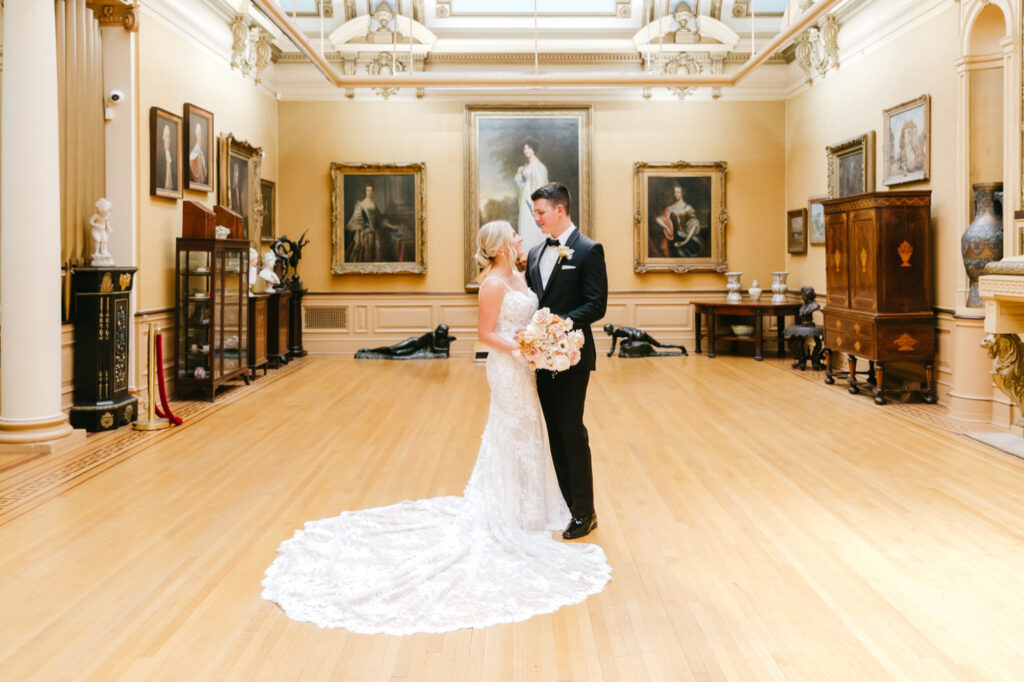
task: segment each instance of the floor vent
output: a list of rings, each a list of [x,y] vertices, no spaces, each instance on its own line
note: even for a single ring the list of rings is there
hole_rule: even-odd
[[[348,306],[304,306],[304,329],[313,330],[346,330],[348,319]]]

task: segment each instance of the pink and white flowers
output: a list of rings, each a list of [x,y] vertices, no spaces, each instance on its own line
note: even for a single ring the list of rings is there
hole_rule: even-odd
[[[555,372],[564,371],[580,362],[582,348],[585,340],[582,331],[573,329],[572,320],[552,314],[548,308],[540,308],[535,313],[524,331],[519,334],[517,341],[520,354],[534,370],[541,369]]]

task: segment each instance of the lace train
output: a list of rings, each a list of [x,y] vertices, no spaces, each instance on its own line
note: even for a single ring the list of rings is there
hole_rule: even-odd
[[[555,541],[550,532],[563,528],[569,517],[544,445],[544,432],[533,373],[519,360],[503,353],[491,353],[486,366],[491,395],[490,412],[475,467],[462,497],[449,496],[409,501],[384,507],[345,512],[336,517],[309,522],[282,545],[263,582],[263,598],[277,602],[292,619],[363,633],[411,634],[445,632],[461,628],[516,622],[579,602],[603,589],[612,571],[598,545]],[[503,300],[496,331],[510,338],[514,329],[525,326],[537,305],[534,294],[510,290]]]

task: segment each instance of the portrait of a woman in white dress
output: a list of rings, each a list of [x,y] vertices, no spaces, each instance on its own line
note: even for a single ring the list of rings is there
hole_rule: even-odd
[[[524,142],[522,150],[525,161],[517,170],[515,176],[515,181],[519,190],[517,231],[523,241],[523,248],[524,252],[543,241],[545,237],[534,218],[533,207],[533,201],[529,198],[535,190],[549,182],[547,166],[537,157],[537,150],[538,146],[535,140],[529,139]]]

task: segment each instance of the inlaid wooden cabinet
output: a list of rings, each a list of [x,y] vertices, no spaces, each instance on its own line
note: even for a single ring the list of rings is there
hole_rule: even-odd
[[[832,384],[838,374],[848,377],[850,393],[856,393],[863,384],[856,379],[858,358],[870,360],[869,378],[876,404],[885,403],[883,383],[885,363],[909,361],[924,364],[926,379],[922,392],[925,402],[934,402],[935,317],[932,307],[932,274],[930,232],[930,190],[868,193],[823,202],[826,233],[827,296],[824,311],[825,344],[829,359],[826,382]],[[849,372],[832,372],[830,355],[837,351],[847,353]]]

